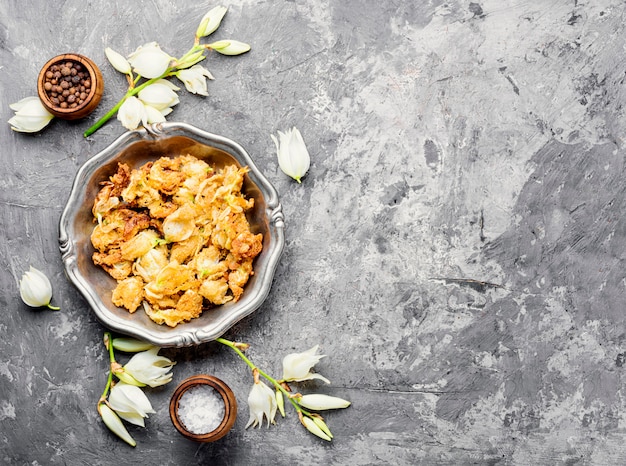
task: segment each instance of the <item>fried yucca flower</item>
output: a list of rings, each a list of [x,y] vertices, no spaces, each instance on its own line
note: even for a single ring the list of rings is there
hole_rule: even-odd
[[[263,234],[252,234],[245,213],[254,206],[254,200],[245,198],[241,191],[247,168],[230,165],[217,169],[189,154],[172,158],[164,157],[132,170],[126,164],[120,164],[117,173],[103,183],[92,210],[96,224],[91,236],[94,249],[93,261],[119,282],[112,293],[113,303],[134,313],[141,305],[152,321],[172,327],[195,318],[211,307],[240,299],[253,270],[253,260],[262,250]]]

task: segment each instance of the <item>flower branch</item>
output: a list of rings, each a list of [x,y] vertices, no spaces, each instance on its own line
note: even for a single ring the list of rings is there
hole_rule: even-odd
[[[278,409],[285,418],[284,405],[284,396],[290,401],[297,413],[301,424],[311,433],[327,441],[331,441],[333,436],[322,416],[314,411],[347,408],[352,403],[341,398],[320,394],[312,394],[304,395],[292,392],[288,382],[296,382],[305,380],[318,379],[330,384],[326,378],[311,371],[312,367],[325,355],[317,355],[318,345],[302,353],[296,353],[288,355],[283,359],[283,377],[279,379],[274,378],[255,365],[243,352],[249,345],[230,341],[219,337],[216,341],[231,348],[251,368],[254,382],[248,399],[250,418],[246,427],[261,425],[264,418],[267,419],[268,426],[275,423],[275,414]],[[264,378],[274,386],[275,392],[259,379]]]
[[[124,96],[103,116],[82,134],[85,138],[93,134],[99,129],[111,118],[116,114],[129,97],[137,95],[142,90],[148,86],[166,77],[168,77],[171,70],[169,68],[168,71],[161,76],[146,81],[137,87],[136,85],[140,78],[141,80],[141,76],[137,76],[136,80],[131,80],[132,84],[129,85],[129,88]]]
[[[109,369],[105,386],[97,405],[97,409],[104,423],[112,432],[131,446],[136,446],[136,442],[126,428],[122,420],[141,427],[145,427],[145,419],[150,413],[155,413],[148,398],[140,387],[148,386],[153,387],[165,384],[172,380],[171,368],[175,363],[164,357],[156,355],[160,348],[129,338],[112,339],[110,332],[104,334],[103,342],[109,356]],[[114,349],[126,352],[137,353],[123,366],[116,360]]]
[[[168,78],[175,77],[182,82],[190,93],[208,96],[206,79],[214,79],[211,73],[199,63],[206,58],[205,53],[213,50],[224,55],[240,55],[250,50],[250,45],[236,40],[221,40],[208,44],[200,44],[201,39],[216,31],[228,9],[223,6],[217,6],[209,11],[202,19],[196,30],[192,47],[178,59],[171,56],[160,48],[156,42],[151,42],[139,47],[127,57],[107,47],[104,52],[108,60],[115,69],[126,76],[128,88],[125,94],[115,106],[84,132],[83,137],[89,137],[115,115],[126,129],[135,130],[141,125],[165,121],[165,117],[172,111],[172,107],[179,103],[178,97],[171,95],[180,89],[172,84],[166,84]],[[143,98],[142,91],[164,103],[160,105],[155,105],[154,99]],[[139,84],[143,78],[145,82]]]

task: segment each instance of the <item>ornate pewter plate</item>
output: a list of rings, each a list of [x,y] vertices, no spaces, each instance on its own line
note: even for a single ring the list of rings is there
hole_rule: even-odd
[[[188,124],[167,122],[151,125],[144,129],[127,132],[102,151],[87,161],[79,170],[75,178],[69,198],[60,220],[60,248],[67,276],[81,292],[101,322],[112,330],[164,347],[192,346],[216,339],[243,318],[259,308],[269,293],[276,267],[284,246],[284,218],[276,190],[257,168],[248,153],[237,143],[229,139],[203,131]],[[111,293],[116,284],[115,280],[92,262],[93,247],[90,238],[94,226],[91,208],[101,183],[117,171],[118,162],[127,163],[132,169],[163,156],[175,156],[189,154],[218,166],[231,163],[249,167],[242,190],[247,197],[255,198],[254,208],[247,215],[253,233],[263,233],[263,250],[253,263],[254,271],[239,301],[222,305],[206,311],[198,318],[173,328],[155,323],[140,308],[133,314],[112,304]]]

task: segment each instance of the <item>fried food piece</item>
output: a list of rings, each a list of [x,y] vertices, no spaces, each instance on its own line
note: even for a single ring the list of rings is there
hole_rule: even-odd
[[[178,206],[174,203],[170,201],[156,200],[147,206],[149,210],[150,216],[156,219],[163,219],[172,214],[177,210]]]
[[[155,309],[163,309],[174,308],[177,304],[181,294],[176,293],[172,294],[167,294],[159,293],[158,290],[154,291],[154,289],[147,285],[144,287],[145,297],[146,301]]]
[[[120,201],[119,197],[114,196],[113,193],[115,189],[115,185],[111,181],[106,181],[101,184],[103,186],[96,196],[92,210],[93,215],[97,219],[103,217],[101,216],[116,208],[120,205]]]
[[[203,297],[193,290],[188,290],[179,299],[175,307],[164,309],[157,309],[146,306],[146,312],[153,321],[159,324],[164,324],[173,327],[181,323],[190,321],[192,319],[199,317],[202,312],[203,301]]]
[[[186,177],[184,173],[181,172],[182,164],[178,158],[174,159],[163,157],[153,163],[149,171],[147,178],[147,183],[153,188],[167,195],[173,195],[179,187],[184,181]]]
[[[181,163],[181,171],[185,176],[186,178],[183,184],[187,187],[190,187],[194,185],[198,185],[201,181],[212,175],[214,169],[206,162],[197,158],[187,154],[178,157]]]
[[[233,295],[235,301],[239,300],[243,292],[243,287],[248,281],[249,277],[252,273],[252,261],[251,259],[237,265],[233,270],[228,273],[228,285]]]
[[[263,236],[260,234],[255,235],[248,231],[237,234],[239,235],[232,241],[232,247],[231,251],[235,257],[239,257],[245,259],[250,259],[255,257],[262,251],[262,242]]]
[[[92,211],[95,218],[98,219],[103,215],[121,205],[120,197],[122,190],[128,183],[130,176],[130,170],[128,165],[119,163],[117,174],[110,177],[109,180],[101,183],[102,188],[97,194]]]
[[[152,282],[157,276],[160,271],[167,266],[169,262],[167,254],[168,254],[166,246],[162,245],[149,250],[147,253],[140,257],[133,263],[132,268],[134,274],[140,276],[147,283]]]
[[[229,287],[226,279],[222,278],[223,279],[211,280],[204,280],[198,290],[199,294],[205,298],[213,304],[219,305],[224,304],[232,300],[232,296],[228,295]]]
[[[150,226],[150,217],[144,213],[125,208],[120,208],[110,212],[102,217],[92,232],[91,239],[93,246],[101,252],[105,252],[107,249],[118,248],[122,242],[126,241],[134,236],[140,231]]]
[[[130,179],[131,173],[130,167],[126,164],[122,163],[118,163],[118,170],[114,176],[110,177],[110,182],[113,184],[114,188],[111,195],[117,197],[121,196],[123,189],[127,187],[129,183]]]
[[[140,168],[139,170],[133,170],[129,178],[127,186],[122,190],[121,195],[123,201],[132,207],[137,207],[144,208],[156,201],[162,201],[162,197],[158,190],[150,186],[147,181],[147,176],[152,165],[152,163],[148,163]]]
[[[98,252],[94,252],[92,259],[95,265],[99,265],[116,280],[120,280],[124,279],[130,275],[132,271],[132,262],[123,259],[120,249],[111,249],[104,253]]]
[[[140,232],[127,241],[122,243],[120,247],[122,258],[131,261],[143,256],[151,250],[157,243],[159,239],[159,235],[156,231],[149,229]]]
[[[203,309],[203,298],[196,290],[187,290],[178,300],[174,307],[163,309],[147,306],[145,311],[152,320],[159,324],[165,324],[173,328],[180,323],[189,321],[200,316]]]
[[[170,263],[158,273],[154,281],[147,285],[155,294],[170,295],[181,291],[185,291],[196,286],[194,272],[194,270],[187,265],[181,264],[174,262],[168,262]]]
[[[254,206],[254,199],[246,199],[241,191],[248,168],[231,165],[216,169],[205,162],[190,155],[182,155],[172,158],[164,157],[132,170],[125,164],[119,164],[117,173],[104,182],[96,197],[92,210],[96,223],[90,239],[96,251],[93,255],[93,262],[103,268],[119,282],[113,293],[115,304],[134,312],[143,301],[146,314],[155,322],[171,326],[199,317],[205,308],[241,299],[245,286],[253,272],[253,260],[262,251],[263,235],[252,233],[245,213]]]
[[[166,241],[171,242],[178,242],[183,241],[190,237],[194,232],[195,228],[196,210],[191,204],[184,204],[166,218],[163,222],[163,230]]]
[[[203,246],[204,238],[197,233],[182,241],[173,243],[170,252],[170,260],[180,263],[186,263],[190,258],[194,257]]]
[[[195,269],[197,278],[204,280],[216,280],[224,277],[225,273],[228,269],[226,262],[222,258],[222,254],[219,249],[212,245],[204,248],[198,253],[190,264]]]
[[[140,277],[131,277],[119,281],[112,294],[112,302],[117,306],[126,308],[130,313],[134,313],[141,304],[144,298],[143,281]]]

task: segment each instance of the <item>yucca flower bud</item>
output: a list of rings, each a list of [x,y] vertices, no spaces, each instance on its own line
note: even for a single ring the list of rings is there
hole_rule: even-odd
[[[97,409],[104,423],[113,433],[130,445],[134,447],[136,446],[136,442],[129,433],[118,416],[113,409],[112,409],[103,402],[98,404]]]
[[[200,49],[192,53],[189,53],[177,60],[175,65],[176,69],[180,70],[188,68],[198,63],[206,58],[204,55],[204,49]]]
[[[284,133],[278,130],[278,140],[273,134],[271,137],[276,146],[279,166],[284,173],[294,179],[300,184],[301,178],[306,174],[310,166],[310,157],[300,131],[295,127]]]
[[[283,393],[279,390],[277,389],[275,394],[276,398],[276,401],[278,409],[281,414],[282,417],[285,417],[284,400]]]
[[[312,418],[304,416],[300,417],[301,422],[308,431],[322,439],[329,441],[331,441],[331,437],[326,434],[315,422]]]
[[[207,36],[213,33],[220,26],[221,22],[227,11],[227,7],[219,5],[213,8],[205,14],[201,20],[196,32],[196,37],[198,38]]]
[[[135,425],[145,427],[144,419],[148,414],[155,413],[147,397],[141,388],[121,382],[112,386],[108,399],[108,404],[117,414],[121,418]]]
[[[54,310],[58,310],[60,308],[50,305],[52,294],[52,287],[50,282],[45,274],[34,267],[30,266],[29,272],[24,273],[20,281],[20,294],[24,303],[32,307],[47,307]]]
[[[236,40],[221,40],[215,42],[208,45],[209,48],[214,50],[221,54],[230,56],[239,55],[247,52],[251,49],[250,45]]]
[[[298,404],[306,408],[314,410],[324,410],[346,408],[351,404],[350,402],[341,398],[320,394],[310,394],[306,395],[303,395],[298,398]]]
[[[148,350],[154,348],[155,346],[149,343],[136,339],[128,337],[120,337],[112,339],[112,344],[114,349],[125,352],[130,353],[135,353]]]
[[[29,96],[13,104],[10,104],[10,108],[15,111],[15,115],[7,121],[13,131],[29,133],[34,133],[43,129],[54,117],[43,105],[38,96]]]
[[[320,416],[313,416],[312,419],[317,426],[329,437],[330,437],[332,440],[333,436],[330,430],[327,425],[324,421]]]
[[[107,58],[110,63],[115,69],[121,73],[126,74],[131,74],[131,66],[127,59],[123,56],[109,47],[105,48],[105,49],[105,54]]]

